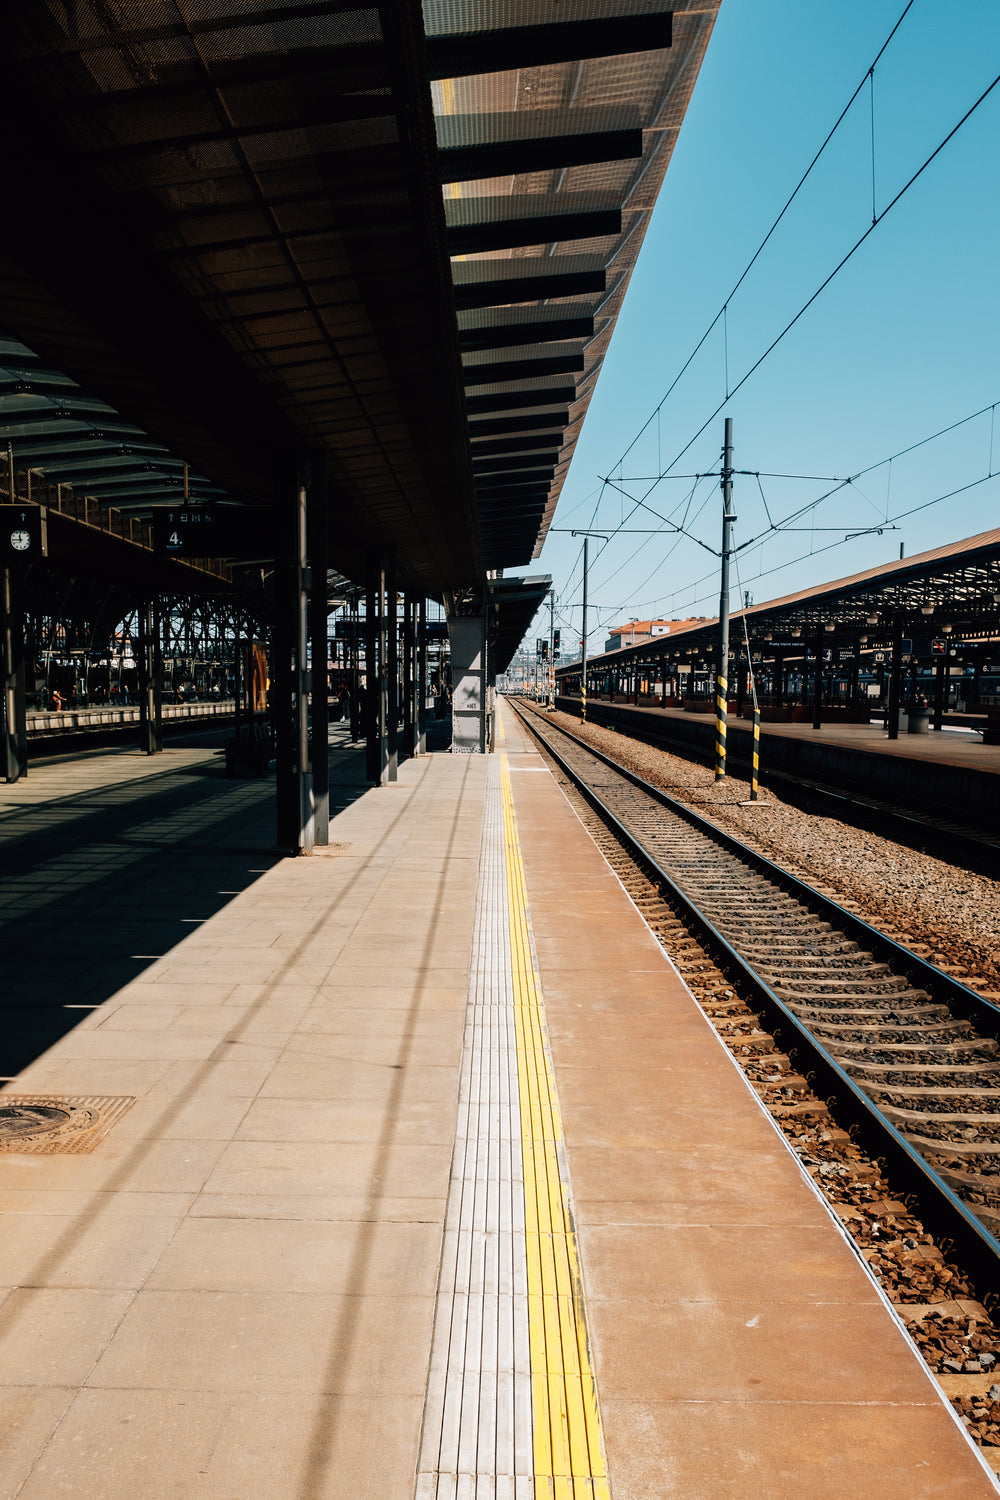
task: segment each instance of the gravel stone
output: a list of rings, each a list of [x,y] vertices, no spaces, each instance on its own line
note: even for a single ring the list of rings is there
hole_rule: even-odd
[[[574,716],[556,712],[550,718],[764,854],[963,983],[989,997],[1000,1000],[1000,882],[915,850],[903,848],[891,840],[838,819],[788,806],[767,789],[761,789],[757,803],[749,804],[749,782],[730,776],[716,783],[713,770],[594,724],[582,725]]]

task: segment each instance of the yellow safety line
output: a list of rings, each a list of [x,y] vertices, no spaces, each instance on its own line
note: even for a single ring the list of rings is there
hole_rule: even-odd
[[[538,1500],[610,1500],[596,1387],[591,1361],[578,1252],[567,1185],[560,1163],[561,1119],[546,1038],[544,1009],[539,978],[532,956],[524,874],[516,826],[507,753],[501,753],[501,779],[524,1177],[529,1336],[532,1384],[534,1471]]]

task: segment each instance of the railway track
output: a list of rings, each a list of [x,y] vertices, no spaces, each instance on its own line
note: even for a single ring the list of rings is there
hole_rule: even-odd
[[[985,1289],[1000,1285],[1000,1009],[822,895],[541,715],[514,703],[524,722],[595,810],[697,931],[720,966],[758,1010],[789,1055],[875,1160],[885,1159],[896,1181],[919,1202],[921,1217]],[[751,1054],[756,1048],[755,1028],[742,1023]],[[768,1100],[767,1058],[757,1086]],[[772,1093],[789,1087],[776,1074]]]

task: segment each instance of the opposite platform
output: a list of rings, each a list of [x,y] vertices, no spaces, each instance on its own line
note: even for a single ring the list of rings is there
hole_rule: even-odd
[[[193,931],[111,994],[9,1086],[7,1092],[136,1098],[90,1155],[0,1154],[1,1284],[0,1494],[15,1497],[282,1497],[552,1497],[980,1495],[995,1488],[857,1259],[508,710],[505,738],[494,758],[435,756],[403,765],[396,786],[361,792],[335,816],[330,852],[300,860],[265,858],[255,841],[231,845],[224,905],[190,915]],[[149,783],[160,789],[115,836],[136,891],[136,857],[186,833],[163,814],[164,780],[198,771],[163,760]],[[93,758],[96,814],[138,794],[139,766]],[[88,807],[81,767],[66,811],[36,783],[22,813],[53,830]],[[264,818],[259,786],[218,782],[219,805]],[[208,830],[231,832],[232,821],[209,811],[189,849],[192,886]],[[8,800],[5,830],[23,815]]]

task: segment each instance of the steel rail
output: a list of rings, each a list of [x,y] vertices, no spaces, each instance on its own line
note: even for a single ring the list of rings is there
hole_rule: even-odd
[[[884,1162],[901,1184],[919,1200],[921,1216],[944,1250],[953,1249],[976,1282],[982,1300],[990,1306],[1000,1299],[1000,1242],[960,1199],[761,976],[714,925],[661,864],[543,735],[533,714],[512,703],[521,720],[634,857],[642,863],[694,923],[711,948],[720,955],[725,970],[736,975],[760,1004],[785,1049],[806,1055],[812,1074],[831,1092],[826,1098],[877,1162]],[[800,880],[563,728],[546,719],[544,728],[556,731],[588,755],[791,894],[844,931],[860,939],[909,977],[915,972],[931,994],[943,998],[968,1017],[975,1017],[993,1036],[1000,1036],[1000,1008],[965,987]]]

